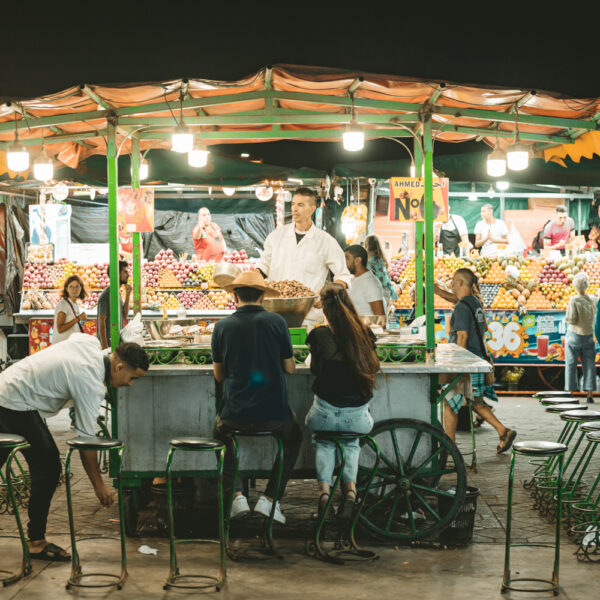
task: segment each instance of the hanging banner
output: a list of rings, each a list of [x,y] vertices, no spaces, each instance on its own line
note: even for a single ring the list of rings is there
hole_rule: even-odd
[[[118,208],[119,222],[124,224],[124,229],[126,233],[141,232],[152,232],[154,229],[154,189],[149,187],[142,188],[122,188],[118,190]]]
[[[425,211],[424,184],[424,178],[391,177],[390,183],[389,221],[411,222],[424,221]],[[449,213],[448,202],[449,178],[433,178],[433,212],[434,220],[440,222],[447,222]]]

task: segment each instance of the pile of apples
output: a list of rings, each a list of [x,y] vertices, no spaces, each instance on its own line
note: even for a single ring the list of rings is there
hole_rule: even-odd
[[[155,257],[155,263],[159,267],[165,268],[169,268],[173,270],[178,261],[175,257],[174,252],[171,248],[166,250],[160,250]]]
[[[37,263],[27,263],[24,270],[24,288],[53,288],[57,281],[51,276],[45,264]]]
[[[230,253],[225,254],[223,261],[231,263],[243,263],[248,261],[248,257],[246,251],[243,249],[239,251],[235,250]]]
[[[391,278],[395,283],[399,283],[406,268],[410,260],[408,257],[403,257],[401,258],[395,258],[390,261],[389,266],[389,273]]]
[[[560,283],[567,284],[568,280],[567,275],[561,270],[557,267],[553,261],[546,262],[546,264],[540,274],[539,279],[540,283]]]
[[[197,290],[185,290],[187,291],[180,292],[177,296],[177,298],[182,306],[183,306],[187,309],[191,309],[200,300],[203,295],[201,291]]]
[[[142,272],[142,282],[145,287],[158,287],[159,281],[159,270],[160,268],[157,262],[148,262],[143,265]]]

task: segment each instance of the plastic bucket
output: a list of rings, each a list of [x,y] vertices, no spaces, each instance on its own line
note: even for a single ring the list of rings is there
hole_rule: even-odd
[[[477,499],[480,493],[479,489],[473,486],[467,486],[464,503],[458,513],[445,530],[440,533],[438,540],[447,545],[461,545],[470,543],[472,539],[476,512],[477,508]],[[451,507],[452,503],[452,499],[441,496],[438,501],[439,510],[443,514],[447,514]]]

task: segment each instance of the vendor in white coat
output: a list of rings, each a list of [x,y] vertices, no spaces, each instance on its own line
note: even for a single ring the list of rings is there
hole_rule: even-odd
[[[257,268],[271,281],[296,280],[307,286],[317,294],[325,283],[330,271],[334,281],[348,288],[351,277],[346,265],[344,252],[336,240],[329,234],[314,225],[312,218],[317,206],[317,195],[310,188],[302,187],[296,190],[292,199],[292,223],[276,229],[265,239],[264,250],[257,264]],[[322,322],[322,311],[312,308],[304,323],[309,326]]]

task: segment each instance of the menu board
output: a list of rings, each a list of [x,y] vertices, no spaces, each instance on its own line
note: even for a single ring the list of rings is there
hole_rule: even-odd
[[[425,221],[425,178],[391,177],[390,182],[390,196],[388,217],[390,221],[411,222]],[[433,212],[434,220],[440,222],[447,222],[449,217],[448,197],[449,191],[449,179],[433,177]]]

